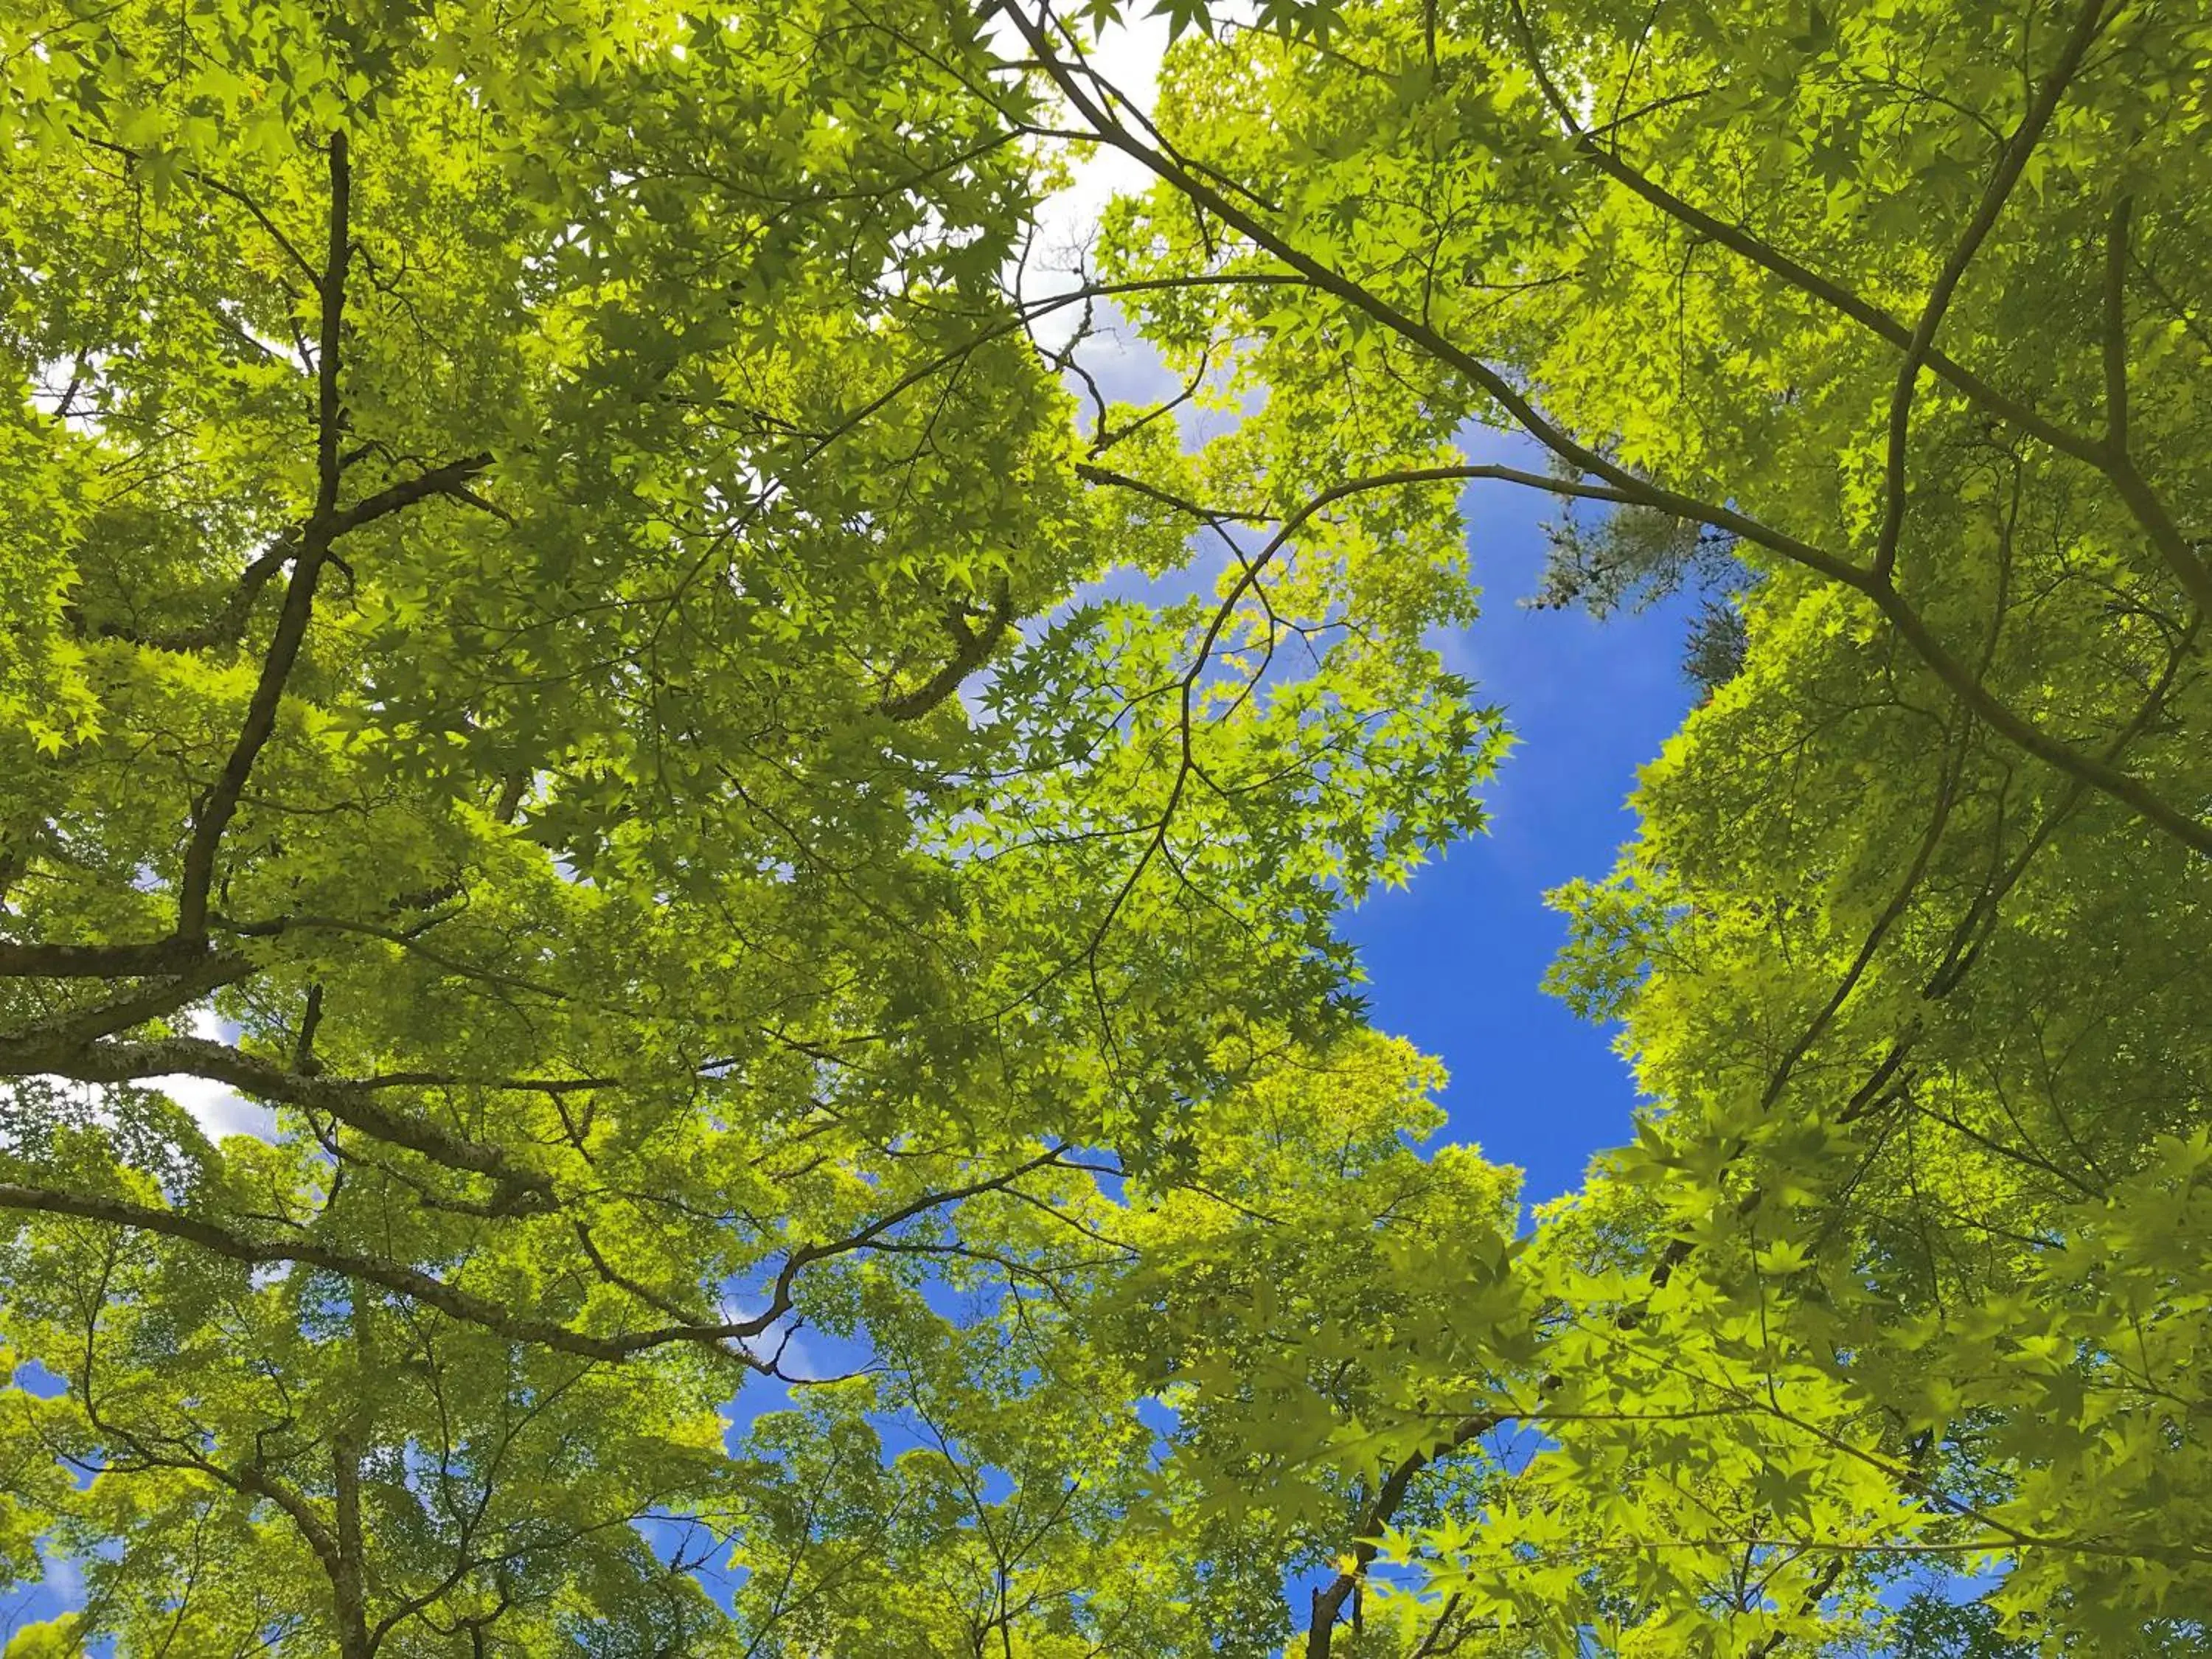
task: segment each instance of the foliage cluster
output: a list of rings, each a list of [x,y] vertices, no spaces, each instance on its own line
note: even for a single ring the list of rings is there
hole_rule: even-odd
[[[2212,17],[2136,0],[1270,3],[1234,18],[1179,3],[1157,107],[1142,110],[1091,56],[1116,9],[821,0],[696,14],[640,0],[8,2],[0,10],[0,1573],[77,1572],[83,1605],[15,1638],[9,1654],[1159,1656],[2190,1653],[2212,1616],[2212,975],[2207,236]],[[1506,733],[1433,648],[1472,607],[1460,493],[1474,484],[1564,500],[1554,600],[1607,608],[1727,560],[1739,586],[1704,665],[1713,694],[1646,774],[1620,867],[1565,890],[1559,993],[1622,1035],[1650,1104],[1577,1195],[1522,1217],[1511,1173],[1436,1136],[1435,1066],[1365,1024],[1340,912],[1468,833]],[[1036,210],[1070,142],[1117,149],[1155,182],[1115,204],[1068,289],[1036,286]],[[1146,408],[1108,397],[1082,348],[1107,306],[1144,333],[1183,389]],[[1542,459],[1470,462],[1470,423],[1520,432]],[[1186,445],[1186,404],[1239,415]]]

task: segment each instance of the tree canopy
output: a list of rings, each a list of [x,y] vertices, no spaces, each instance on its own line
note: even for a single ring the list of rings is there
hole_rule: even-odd
[[[829,0],[705,14],[630,2],[9,4],[0,14],[0,338],[15,382],[0,487],[0,1573],[77,1572],[82,1606],[15,1636],[9,1654],[1378,1656],[2191,1653],[2212,1616],[2212,1008],[2206,277],[2212,17],[2140,3],[1899,5],[1166,4],[1176,40],[1149,106],[1094,56],[1116,9]],[[1464,487],[1559,497],[1552,601],[1607,609],[1704,568],[1729,574],[1698,672],[1711,693],[1644,776],[1620,866],[1567,887],[1555,989],[1620,1035],[1648,1103],[1577,1194],[1524,1215],[1513,1172],[1440,1139],[1437,1066],[1369,1024],[1342,912],[1480,826],[1506,726],[1436,649],[1473,612]],[[1146,170],[1068,271],[1047,271],[1039,208],[1087,146]],[[1085,346],[1109,308],[1149,340],[1182,389],[1145,407],[1106,395]],[[1528,465],[1468,459],[1480,427],[1519,432]],[[213,1088],[261,1132],[216,1133]]]

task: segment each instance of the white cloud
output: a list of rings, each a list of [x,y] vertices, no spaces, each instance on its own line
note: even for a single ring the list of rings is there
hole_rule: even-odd
[[[228,1134],[246,1134],[273,1142],[276,1137],[275,1113],[269,1108],[246,1100],[222,1084],[191,1076],[172,1074],[146,1079],[146,1086],[161,1091],[184,1109],[210,1139],[219,1141]],[[230,1044],[235,1042],[238,1028],[222,1020],[210,1011],[202,1010],[191,1015],[192,1034],[204,1040]]]
[[[1067,151],[1072,173],[1070,182],[1040,205],[1036,234],[1019,284],[1024,300],[1042,301],[1075,288],[1103,210],[1115,195],[1143,191],[1152,177],[1141,162],[1109,146],[1095,145],[1082,157]],[[1164,18],[1131,18],[1109,26],[1086,57],[1089,64],[1131,104],[1148,115],[1155,100],[1160,63],[1169,40]],[[1035,327],[1038,337],[1050,345],[1066,341],[1080,319],[1080,307],[1071,307],[1041,318]],[[1023,44],[1002,15],[993,26],[1008,57],[1024,56]]]
[[[1030,281],[1049,284],[1054,277],[1064,277],[1072,263],[1070,254],[1087,246],[1103,210],[1115,194],[1141,192],[1152,181],[1151,173],[1139,161],[1109,146],[1098,145],[1073,164],[1072,181],[1043,205],[1037,251],[1043,257],[1041,272],[1033,264]],[[1123,97],[1149,116],[1155,101],[1160,64],[1168,43],[1166,20],[1152,16],[1115,23],[1103,34],[1095,49],[1087,55],[1090,65]],[[1038,293],[1055,291],[1049,286],[1040,286]]]

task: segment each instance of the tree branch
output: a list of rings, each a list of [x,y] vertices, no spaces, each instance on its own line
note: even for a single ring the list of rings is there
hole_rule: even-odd
[[[945,621],[957,645],[952,656],[924,684],[907,692],[884,699],[881,710],[894,720],[910,721],[922,718],[952,696],[963,681],[985,664],[1012,623],[1013,605],[1010,589],[1002,582],[981,624],[971,629],[957,609],[949,613]]]
[[[318,282],[321,314],[317,368],[317,498],[313,514],[304,527],[282,612],[239,736],[220,776],[197,804],[179,884],[177,933],[187,939],[203,939],[216,852],[258,753],[272,732],[283,688],[304,641],[316,586],[336,534],[343,409],[340,387],[346,270],[350,252],[350,171],[346,134],[333,132],[329,149],[329,209],[325,262]]]
[[[2132,200],[2124,194],[2114,205],[2106,240],[2103,299],[2102,355],[2106,398],[2105,470],[2131,514],[2148,532],[2154,545],[2199,612],[2212,614],[2212,569],[2191,546],[2138,467],[2130,451],[2127,319],[2125,293]]]
[[[594,1336],[552,1322],[526,1318],[412,1267],[324,1245],[305,1238],[281,1242],[255,1239],[202,1218],[125,1200],[0,1182],[0,1209],[71,1217],[177,1239],[219,1256],[253,1267],[309,1266],[394,1291],[453,1317],[514,1340],[596,1359],[617,1360],[672,1337],[653,1334],[641,1339]]]
[[[1998,219],[2033,149],[2047,127],[2100,29],[2105,0],[2090,0],[2078,17],[2057,62],[2006,144],[1972,221],[1938,274],[1905,351],[1891,405],[1888,426],[1884,518],[1877,539],[1874,570],[1886,580],[1893,565],[1906,507],[1906,459],[1911,412],[1917,381],[1957,286]]]
[[[1310,1620],[1305,1646],[1306,1659],[1329,1659],[1334,1627],[1346,1601],[1354,1595],[1379,1552],[1379,1540],[1399,1510],[1415,1477],[1433,1463],[1510,1419],[1512,1413],[1501,1410],[1475,1413],[1456,1422],[1435,1448],[1407,1456],[1388,1473],[1355,1526],[1355,1541],[1349,1563],[1325,1586],[1313,1591]]]
[[[618,1361],[655,1348],[681,1344],[710,1347],[759,1371],[773,1374],[773,1364],[749,1353],[743,1345],[769,1331],[792,1310],[799,1277],[810,1265],[865,1249],[895,1228],[928,1212],[991,1191],[1005,1189],[1024,1175],[1058,1161],[1064,1149],[1055,1146],[997,1175],[957,1188],[923,1195],[838,1239],[800,1245],[791,1251],[775,1275],[766,1309],[746,1319],[707,1324],[687,1320],[646,1329],[598,1334],[554,1321],[520,1315],[419,1268],[300,1237],[279,1240],[252,1237],[206,1218],[121,1199],[0,1182],[0,1209],[70,1217],[177,1239],[229,1260],[257,1267],[300,1263],[386,1289],[512,1340],[597,1360]]]
[[[2139,817],[2199,854],[2212,858],[2212,827],[2164,799],[2137,778],[2089,757],[2046,733],[2003,704],[1954,656],[1886,578],[1752,517],[1657,486],[1571,436],[1541,413],[1495,368],[1368,289],[1310,256],[1160,151],[1139,141],[1090,97],[1032,17],[1012,5],[1006,11],[1054,82],[1102,141],[1122,151],[1308,280],[1311,286],[1370,318],[1468,378],[1532,437],[1583,473],[1602,479],[1627,501],[1726,531],[1866,597],[1893,625],[1931,671],[2008,741],[2133,809]]]
[[[395,1112],[375,1101],[366,1086],[287,1071],[228,1044],[195,1037],[173,1037],[154,1041],[45,1044],[17,1039],[0,1041],[0,1075],[52,1074],[94,1084],[130,1083],[167,1075],[191,1075],[221,1082],[253,1097],[324,1113],[374,1139],[410,1151],[447,1168],[480,1176],[543,1203],[552,1196],[550,1176],[515,1165],[503,1149],[458,1136],[422,1119]]]
[[[1586,160],[1604,174],[1674,220],[1863,325],[1889,343],[1911,355],[1919,333],[1856,293],[1807,267],[1743,227],[1701,210],[1633,167],[1577,126],[1573,110],[1547,75],[1524,15],[1518,20],[1532,75]],[[2164,502],[2125,453],[2109,443],[2071,431],[1989,383],[1933,345],[1932,332],[1921,347],[1920,362],[1987,412],[2057,451],[2105,473],[2128,508],[2198,607],[2212,611],[2212,578],[2179,529]]]

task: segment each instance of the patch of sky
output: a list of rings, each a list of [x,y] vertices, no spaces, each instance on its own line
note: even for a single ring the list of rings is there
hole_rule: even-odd
[[[1477,482],[1462,496],[1474,568],[1488,599],[1474,624],[1434,641],[1449,665],[1474,682],[1482,700],[1504,704],[1517,743],[1486,792],[1489,832],[1450,848],[1401,890],[1375,893],[1344,924],[1359,953],[1374,1019],[1443,1060],[1453,1078],[1443,1097],[1452,1135],[1526,1171],[1526,1196],[1540,1200],[1574,1189],[1592,1152],[1627,1139],[1637,1092],[1608,1032],[1583,1021],[1540,988],[1541,976],[1565,940],[1565,919],[1545,906],[1543,893],[1573,878],[1603,876],[1637,826],[1627,800],[1638,773],[1680,723],[1699,695],[1683,673],[1681,651],[1701,597],[1686,592],[1600,623],[1579,611],[1536,611],[1521,602],[1537,592],[1547,545],[1543,524],[1555,508],[1549,496],[1504,483]],[[1541,470],[1541,458],[1530,441],[1476,428],[1460,434],[1471,460]]]
[[[37,1398],[50,1399],[58,1397],[66,1391],[68,1385],[64,1377],[50,1370],[36,1359],[28,1359],[16,1365],[11,1379],[14,1385]]]
[[[1564,920],[1544,904],[1543,893],[1575,876],[1601,877],[1636,826],[1626,800],[1638,773],[1690,710],[1698,693],[1682,672],[1684,644],[1705,596],[1693,588],[1600,623],[1579,611],[1537,611],[1522,603],[1538,592],[1548,544],[1543,525],[1558,509],[1550,496],[1504,482],[1471,483],[1462,499],[1473,568],[1489,599],[1473,625],[1432,640],[1448,665],[1470,679],[1480,701],[1503,704],[1517,743],[1486,793],[1490,833],[1450,848],[1402,890],[1375,893],[1343,925],[1359,952],[1375,1022],[1443,1059],[1455,1079],[1444,1097],[1451,1134],[1523,1170],[1532,1200],[1572,1190],[1592,1152],[1627,1138],[1636,1091],[1608,1032],[1585,1024],[1540,988],[1543,974],[1565,939]],[[1168,602],[1212,591],[1220,560],[1200,557],[1161,580],[1115,570],[1084,596]],[[1460,434],[1470,461],[1544,471],[1543,456],[1532,441],[1480,428]]]
[[[1136,1401],[1135,1411],[1139,1422],[1152,1434],[1152,1454],[1156,1461],[1164,1460],[1172,1449],[1173,1438],[1180,1430],[1182,1420],[1179,1413],[1157,1397],[1146,1397]]]
[[[750,1570],[734,1559],[736,1540],[699,1517],[662,1512],[635,1518],[629,1523],[663,1566],[688,1573],[719,1607],[729,1612]]]
[[[864,1329],[842,1334],[793,1319],[744,1342],[748,1355],[769,1369],[749,1373],[735,1395],[721,1407],[726,1449],[737,1455],[758,1419],[770,1413],[800,1407],[806,1388],[863,1373],[878,1364],[878,1352]]]
[[[86,1589],[82,1571],[75,1560],[52,1553],[43,1540],[38,1548],[40,1577],[21,1586],[15,1595],[0,1603],[0,1647],[9,1646],[22,1630],[82,1609],[86,1604]],[[74,1659],[112,1659],[117,1645],[113,1637],[96,1636],[70,1649]]]

